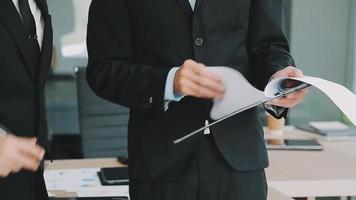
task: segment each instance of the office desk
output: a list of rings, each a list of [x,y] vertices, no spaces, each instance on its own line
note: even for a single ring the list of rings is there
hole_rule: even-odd
[[[106,158],[108,159],[94,159],[72,160],[56,160],[55,159],[53,163],[46,162],[46,166],[47,166],[46,170],[72,169],[89,168],[113,167],[119,167],[123,166],[123,165],[117,162],[116,159],[110,158]],[[268,200],[292,200],[292,199],[272,188],[269,188],[269,193]],[[48,191],[56,195],[56,197],[61,197],[66,198],[75,197],[78,195],[75,193],[69,193],[62,191]]]
[[[46,161],[46,171],[51,170],[74,169],[89,168],[94,168],[115,167],[121,167],[125,166],[116,161],[116,159],[112,158],[101,158],[99,159],[83,159],[63,160],[54,160],[53,163]],[[77,193],[71,193],[63,191],[49,191],[50,193],[55,194],[57,198],[64,198],[77,197]]]
[[[356,196],[356,141],[332,141],[318,140],[324,147],[324,151],[319,152],[303,151],[269,151],[270,167],[266,170],[267,174],[267,178],[270,186],[288,196],[293,197],[320,197],[343,196]],[[315,135],[302,131],[292,129],[286,131],[285,138],[307,138],[316,137]]]

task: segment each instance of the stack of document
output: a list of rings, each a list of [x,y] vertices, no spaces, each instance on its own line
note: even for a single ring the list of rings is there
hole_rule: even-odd
[[[356,139],[356,128],[347,125],[338,121],[315,121],[305,125],[297,125],[296,128],[307,131],[315,133],[322,136],[326,139],[331,140],[345,140]]]
[[[70,193],[77,193],[78,197],[129,197],[129,189],[128,185],[112,186],[102,186],[99,179],[98,175],[97,175],[100,170],[99,168],[89,168],[85,169],[81,169],[59,170],[53,170],[45,171],[44,176],[46,184],[47,190],[52,193],[56,191],[64,191]]]

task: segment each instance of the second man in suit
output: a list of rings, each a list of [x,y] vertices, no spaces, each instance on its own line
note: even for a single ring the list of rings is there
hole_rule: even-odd
[[[4,178],[0,178],[0,196],[1,200],[48,200],[48,197],[43,176],[43,170],[40,166],[43,156],[47,138],[44,96],[44,88],[51,61],[52,53],[52,33],[51,18],[48,12],[47,5],[45,0],[0,0],[0,7],[0,123],[0,158],[1,176],[7,176]]]

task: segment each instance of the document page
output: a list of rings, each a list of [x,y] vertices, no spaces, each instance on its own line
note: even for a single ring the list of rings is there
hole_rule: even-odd
[[[100,170],[99,168],[85,168],[83,169],[77,169],[55,170],[48,170],[44,172],[45,183],[47,190],[52,192],[59,191],[63,191],[71,193],[74,192],[78,194],[78,197],[95,197],[122,196],[129,197],[129,190],[128,185],[124,185],[106,186],[101,185],[99,178],[97,174]],[[55,194],[51,194],[52,196]]]
[[[263,92],[256,89],[237,71],[231,68],[223,67],[211,67],[210,69],[221,77],[226,88],[226,92],[224,98],[221,100],[214,100],[214,105],[211,111],[211,119],[219,119],[245,107],[264,102],[269,99],[274,98],[276,93],[279,92],[278,88],[281,81],[287,78],[281,78],[273,80],[268,84]],[[320,90],[332,100],[335,104],[350,120],[356,126],[356,95],[345,87],[339,84],[330,81],[315,77],[307,76],[296,78],[287,77],[290,79],[300,81],[308,84]]]
[[[339,84],[330,81],[315,77],[305,76],[301,78],[288,78],[306,83],[311,85],[323,92],[327,96],[331,99],[336,106],[347,116],[354,125],[356,125],[356,95],[349,90],[345,87]],[[265,94],[269,97],[272,97],[277,88],[277,84],[282,80],[280,79],[275,79],[268,84],[265,90]]]
[[[212,119],[216,120],[226,116],[238,110],[243,109],[252,105],[257,105],[267,100],[268,100],[263,91],[258,90],[249,83],[242,74],[235,70],[231,68],[225,67],[209,67],[209,71],[210,70],[219,76],[222,80],[225,86],[225,94],[223,99],[219,100],[218,99],[214,100],[214,105],[212,109],[210,114]]]
[[[283,96],[286,92],[281,90],[281,85],[282,81],[287,79],[299,81],[307,84],[299,85],[313,86],[318,89],[328,96],[335,104],[350,120],[356,126],[356,95],[345,87],[339,84],[319,78],[308,76],[297,78],[286,77],[273,80],[267,85],[264,91],[261,91],[252,86],[242,74],[234,69],[226,67],[217,67],[215,66],[208,69],[220,76],[225,86],[225,93],[223,99],[215,99],[209,116],[215,121],[182,137],[175,140],[174,143],[176,144],[181,142],[196,134],[200,133],[207,128],[216,124],[239,113],[251,108],[267,102],[273,99]],[[296,91],[299,86],[290,89],[287,93]]]

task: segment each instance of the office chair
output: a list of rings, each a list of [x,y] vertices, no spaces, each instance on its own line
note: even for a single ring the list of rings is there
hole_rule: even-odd
[[[86,80],[86,67],[79,67],[75,68],[77,84],[79,123],[82,141],[82,147],[84,158],[127,156],[127,127],[129,115],[129,111],[128,108],[109,102],[97,96],[90,88]]]

